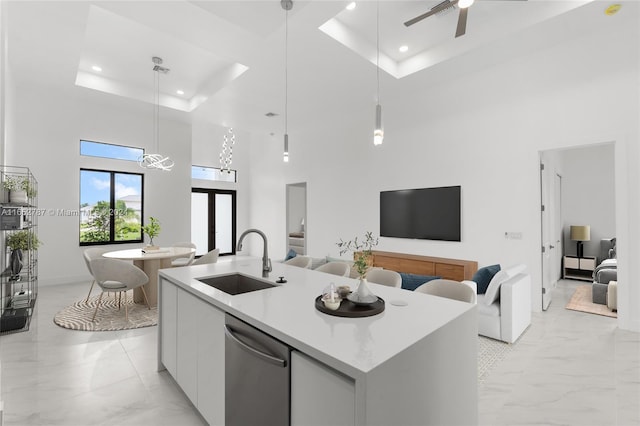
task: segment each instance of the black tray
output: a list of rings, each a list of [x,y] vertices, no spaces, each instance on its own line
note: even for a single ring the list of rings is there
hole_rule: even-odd
[[[357,305],[347,299],[343,299],[338,309],[336,310],[332,310],[325,307],[322,301],[322,296],[318,296],[315,300],[315,306],[317,310],[326,314],[341,317],[349,317],[351,318],[372,316],[383,312],[385,308],[385,303],[382,298],[378,297],[378,301],[366,306]]]

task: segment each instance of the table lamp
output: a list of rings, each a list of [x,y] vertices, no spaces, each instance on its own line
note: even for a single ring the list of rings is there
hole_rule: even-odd
[[[590,226],[586,225],[580,226],[570,226],[570,239],[577,242],[577,256],[582,259],[583,255],[583,241],[590,241]]]

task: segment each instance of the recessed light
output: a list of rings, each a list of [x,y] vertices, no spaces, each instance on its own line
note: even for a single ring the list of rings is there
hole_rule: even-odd
[[[621,4],[613,4],[611,5],[605,9],[605,14],[609,16],[611,16],[618,12],[620,10],[621,6]]]
[[[354,10],[356,6],[356,2],[353,2],[349,3],[346,7],[346,9],[352,11],[350,10]]]
[[[93,65],[92,68],[93,71],[100,72],[102,71],[102,68],[96,65]]]
[[[179,95],[184,95],[184,91],[182,90],[178,90],[175,92]]]
[[[409,49],[410,48],[406,45],[403,45],[399,47],[399,51],[403,53],[408,51]]]

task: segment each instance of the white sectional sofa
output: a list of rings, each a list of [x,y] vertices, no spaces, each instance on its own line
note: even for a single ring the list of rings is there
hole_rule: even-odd
[[[517,265],[499,271],[492,280],[485,294],[479,294],[477,299],[478,329],[479,334],[488,337],[510,343],[514,343],[531,323],[531,277],[526,271],[526,265]]]

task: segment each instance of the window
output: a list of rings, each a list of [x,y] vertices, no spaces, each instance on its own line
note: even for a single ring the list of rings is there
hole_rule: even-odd
[[[142,225],[143,174],[87,169],[80,169],[80,245],[89,245],[134,242],[141,242],[142,238],[141,223]]]
[[[235,170],[223,171],[218,168],[199,166],[192,166],[192,179],[198,179],[215,181],[232,182],[237,182],[237,171]]]
[[[144,153],[144,149],[110,144],[105,143],[80,140],[80,154],[84,156],[89,156],[106,158],[133,161],[137,161]]]

